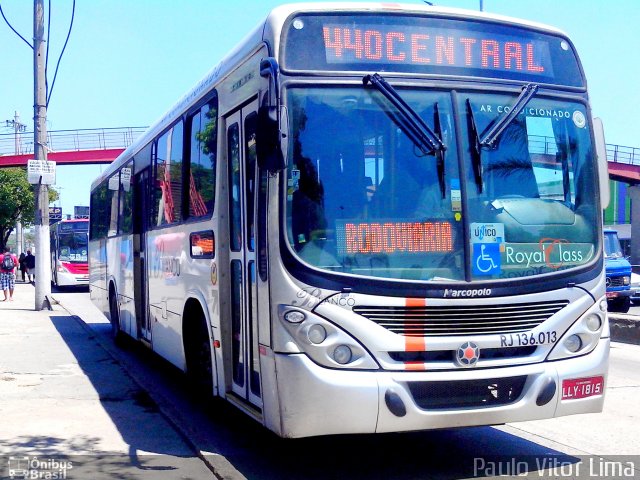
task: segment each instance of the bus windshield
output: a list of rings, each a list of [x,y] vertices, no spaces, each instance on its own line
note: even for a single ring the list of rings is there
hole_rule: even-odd
[[[427,153],[414,142],[388,100],[374,88],[310,88],[294,87],[287,91],[292,137],[287,183],[287,225],[289,245],[302,261],[315,268],[358,275],[411,280],[451,281],[501,279],[550,273],[591,262],[598,242],[595,178],[586,107],[580,103],[531,97],[521,111],[502,128],[490,147],[479,145],[478,139],[504,116],[518,99],[518,95],[459,93],[454,97],[443,90],[396,89],[401,97],[438,135],[444,146],[441,160],[437,150]],[[452,102],[456,101],[459,117],[454,119]],[[462,136],[456,139],[456,119]]]
[[[622,249],[616,232],[604,232],[604,252],[606,258],[618,258],[623,257]]]
[[[88,258],[88,237],[87,232],[71,232],[67,233],[60,233],[58,240],[59,260],[63,261],[80,262],[87,262]]]
[[[288,230],[290,243],[302,260],[314,266],[329,270],[389,278],[424,279],[443,278],[459,280],[464,278],[462,233],[460,193],[460,183],[451,99],[446,93],[404,89],[399,91],[400,97],[429,125],[436,126],[444,148],[444,169],[438,173],[438,151],[427,154],[407,135],[393,105],[377,90],[358,88],[291,88],[288,93],[292,116],[293,139],[288,181]]]

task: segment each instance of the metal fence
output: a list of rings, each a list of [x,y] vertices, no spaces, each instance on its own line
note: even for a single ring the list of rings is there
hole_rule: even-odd
[[[640,148],[623,146],[617,145],[607,144],[607,157],[608,161],[613,162],[629,164],[634,165],[640,165]]]
[[[132,144],[146,129],[146,127],[121,127],[117,128],[109,128],[51,131],[47,133],[48,150],[54,152],[59,151],[100,150],[106,149],[125,148]],[[27,154],[33,153],[33,133],[16,133],[0,134],[0,155]]]

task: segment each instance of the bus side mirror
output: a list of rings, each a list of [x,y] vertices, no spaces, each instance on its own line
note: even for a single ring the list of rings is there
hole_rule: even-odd
[[[256,131],[256,149],[258,166],[270,172],[275,172],[286,168],[285,156],[283,153],[282,135],[280,129],[281,122],[279,108],[275,106],[261,106],[258,110],[257,126]]]
[[[602,120],[598,117],[593,119],[594,136],[598,166],[598,172],[601,207],[603,210],[608,207],[610,199],[609,177],[608,170],[608,165],[604,132]]]

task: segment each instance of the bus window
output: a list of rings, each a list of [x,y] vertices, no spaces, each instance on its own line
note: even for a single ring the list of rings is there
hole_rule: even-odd
[[[115,236],[118,232],[118,197],[120,186],[119,173],[117,173],[108,179],[108,209],[109,213],[108,217],[109,219],[108,236]]]
[[[228,130],[228,137],[227,141],[228,147],[229,169],[229,179],[230,209],[231,213],[230,220],[230,237],[231,247],[233,251],[239,251],[241,247],[241,231],[242,227],[241,223],[240,172],[239,127],[237,123],[230,126]]]
[[[155,165],[154,218],[151,225],[159,226],[182,221],[181,207],[182,203],[182,142],[183,124],[180,122],[159,138],[157,143]]]
[[[189,119],[190,133],[190,152],[188,169],[189,173],[188,206],[189,204],[188,214],[189,218],[207,216],[212,214],[214,203],[216,177],[217,133],[217,98],[213,98]]]
[[[126,166],[121,169],[120,173],[120,177],[119,222],[118,234],[130,234],[133,230],[133,224],[132,220],[133,214],[133,184],[132,186],[133,178],[133,162],[129,162]]]
[[[254,251],[255,247],[255,231],[254,222],[255,200],[255,184],[256,154],[256,129],[257,115],[254,111],[245,118],[245,147],[246,169],[245,181],[246,203],[246,217],[247,219],[246,230],[247,245],[250,251]]]
[[[104,238],[107,234],[109,226],[108,227],[109,211],[109,204],[107,200],[107,195],[108,191],[106,182],[103,182],[91,192],[90,210],[91,224],[90,235],[91,239],[97,239]]]

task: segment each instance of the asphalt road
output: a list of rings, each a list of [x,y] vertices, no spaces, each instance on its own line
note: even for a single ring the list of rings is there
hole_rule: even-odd
[[[280,439],[221,400],[206,404],[188,395],[183,375],[147,349],[133,342],[126,342],[123,347],[116,347],[110,339],[108,320],[90,303],[87,292],[67,291],[53,294],[68,310],[82,318],[97,333],[101,343],[141,385],[159,405],[161,410],[181,433],[189,438],[221,478],[279,479],[460,479],[482,477],[528,476],[532,478],[640,478],[640,415],[638,411],[640,392],[640,346],[612,342],[609,378],[604,412],[492,427],[479,427],[414,433],[361,436],[350,435],[292,440]],[[633,307],[635,312],[640,313],[640,307]]]

